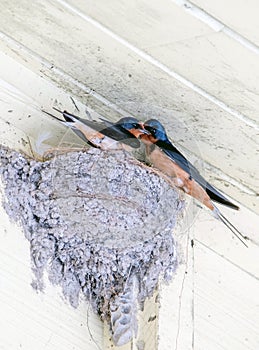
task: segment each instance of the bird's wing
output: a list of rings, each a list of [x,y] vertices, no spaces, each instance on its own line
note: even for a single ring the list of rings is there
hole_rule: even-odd
[[[213,186],[204,179],[199,172],[182,154],[168,139],[168,142],[160,141],[156,143],[169,158],[175,162],[185,171],[198,183],[203,187],[212,200],[227,206],[233,209],[237,210],[240,208],[231,202],[221,193]]]
[[[106,136],[111,138],[116,141],[121,142],[133,148],[139,148],[140,144],[139,140],[134,137],[130,132],[124,129],[115,123],[110,122],[102,118],[103,121],[101,122],[80,118],[72,114],[65,111],[61,111],[56,108],[53,108],[64,116],[65,121],[63,121],[49,113],[48,114],[55,118],[67,125],[82,139],[87,142],[86,137],[82,133],[76,126],[78,121],[79,122]]]
[[[103,118],[99,118],[103,123],[106,127],[99,132],[101,132],[105,135],[117,141],[125,143],[125,144],[130,146],[133,148],[139,148],[140,146],[140,141],[132,134],[127,130],[121,127],[120,124],[114,123],[107,120]]]

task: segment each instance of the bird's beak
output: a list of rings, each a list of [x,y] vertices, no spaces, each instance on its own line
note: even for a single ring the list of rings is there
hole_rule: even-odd
[[[138,129],[141,134],[145,134],[150,135],[150,132],[149,131],[145,129],[145,127],[144,123],[140,122],[139,123],[140,129]]]
[[[137,138],[141,137],[144,133],[146,135],[149,134],[147,135],[151,134],[144,128],[144,123],[139,122],[139,128],[133,128],[129,130],[133,135]]]

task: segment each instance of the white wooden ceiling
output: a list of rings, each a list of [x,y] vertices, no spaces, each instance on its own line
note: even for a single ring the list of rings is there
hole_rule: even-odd
[[[86,104],[95,118],[100,114],[112,120],[131,114],[143,120],[155,117],[162,121],[171,137],[199,167],[207,178],[241,205],[239,214],[225,210],[226,215],[251,239],[249,249],[245,249],[217,222],[206,212],[200,212],[189,233],[194,239],[194,249],[189,248],[183,253],[185,261],[170,287],[163,289],[159,324],[160,350],[169,349],[212,349],[255,349],[259,341],[258,327],[259,263],[258,245],[259,241],[258,197],[259,189],[258,167],[259,101],[259,26],[258,17],[259,5],[256,0],[223,1],[203,0],[186,1],[180,0],[68,0],[0,1],[0,136],[2,141],[14,147],[28,136],[33,142],[42,131],[51,131],[50,143],[56,144],[65,132],[63,128],[44,116],[40,109],[51,109],[54,103],[73,112],[74,108],[70,95],[76,100],[83,118]],[[83,349],[85,345],[94,349],[95,345],[85,329],[85,308],[73,312],[48,291],[44,297],[35,296],[28,285],[29,250],[21,237],[20,249],[13,251],[13,243],[21,234],[5,218],[1,228],[0,289],[0,312],[6,316],[2,323],[4,332],[0,332],[0,348],[16,350],[20,344],[27,350],[34,348],[45,349]],[[100,323],[91,315],[90,320],[95,338],[100,345]],[[60,329],[56,323],[50,328],[49,321],[61,317]],[[70,318],[73,331],[68,333]],[[37,307],[40,311],[38,319],[36,315]],[[22,297],[16,297],[17,289]],[[106,343],[104,349],[111,349]]]

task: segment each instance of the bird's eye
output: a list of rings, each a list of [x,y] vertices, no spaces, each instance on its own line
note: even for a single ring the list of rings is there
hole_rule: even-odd
[[[156,133],[156,129],[152,127],[149,127],[149,131],[153,134],[155,134]]]

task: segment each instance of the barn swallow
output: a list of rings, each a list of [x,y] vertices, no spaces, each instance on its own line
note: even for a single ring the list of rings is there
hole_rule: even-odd
[[[229,221],[220,211],[213,202],[217,202],[238,211],[239,207],[230,201],[213,186],[204,179],[199,172],[186,158],[170,141],[162,124],[157,119],[150,119],[144,123],[144,127],[150,134],[142,134],[140,137],[141,141],[146,145],[146,153],[152,165],[174,180],[175,185],[202,203],[211,210],[216,218],[223,222],[237,237],[243,244],[247,246],[243,239],[246,239],[239,230],[232,225]]]
[[[128,149],[128,146],[132,148],[140,148],[140,143],[138,138],[141,134],[148,133],[137,119],[133,117],[127,117],[121,118],[117,123],[113,123],[103,119],[103,122],[98,122],[80,118],[66,111],[61,111],[54,107],[53,109],[62,114],[64,119],[63,121],[50,113],[43,110],[42,111],[70,128],[84,141],[92,146],[106,150]]]

